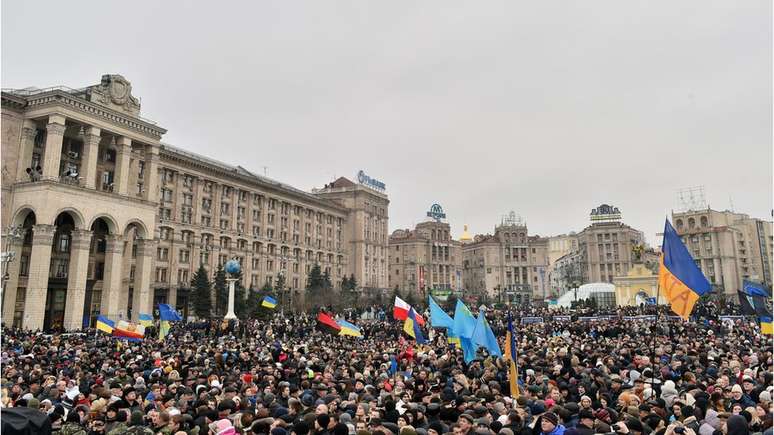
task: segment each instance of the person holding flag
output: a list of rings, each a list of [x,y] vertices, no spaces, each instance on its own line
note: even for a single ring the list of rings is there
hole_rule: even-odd
[[[171,327],[170,322],[175,321],[181,321],[182,319],[179,313],[175,310],[168,304],[159,304],[159,316],[161,321],[159,331],[159,340],[163,340],[168,334]]]
[[[411,337],[415,339],[418,344],[425,344],[426,342],[421,330],[419,323],[417,319],[418,315],[417,315],[412,307],[409,311],[406,319],[404,323],[403,331]]]

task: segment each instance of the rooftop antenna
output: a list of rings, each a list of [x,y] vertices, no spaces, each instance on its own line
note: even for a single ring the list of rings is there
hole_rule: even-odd
[[[264,175],[266,178],[267,174],[267,171],[268,167],[266,166],[262,166],[264,170]]]
[[[732,197],[733,196],[729,195],[730,210],[731,212],[735,212]]]

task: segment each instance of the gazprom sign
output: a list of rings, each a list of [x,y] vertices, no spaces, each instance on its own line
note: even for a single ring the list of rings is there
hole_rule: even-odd
[[[385,191],[386,187],[384,183],[378,180],[374,179],[370,177],[362,170],[360,170],[357,175],[357,178],[359,183],[378,190]]]
[[[444,212],[442,208],[439,204],[433,204],[430,209],[427,213],[427,216],[439,221],[446,218],[446,214]]]

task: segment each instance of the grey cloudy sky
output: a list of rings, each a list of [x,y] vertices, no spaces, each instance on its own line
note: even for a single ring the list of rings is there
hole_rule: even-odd
[[[625,222],[644,231],[652,244],[681,188],[703,184],[712,208],[728,209],[731,197],[735,209],[759,217],[772,216],[772,10],[771,1],[506,1],[502,2],[324,1],[181,2],[165,1],[104,2],[7,0],[2,2],[2,87],[67,85],[75,88],[98,82],[102,73],[120,73],[132,82],[135,95],[141,97],[143,114],[169,129],[165,142],[260,172],[267,166],[269,176],[307,190],[343,175],[353,177],[359,168],[387,184],[391,202],[390,230],[418,223],[433,201],[442,204],[457,236],[466,222],[474,233],[491,232],[503,213],[513,210],[525,217],[532,233],[552,235],[585,228],[591,208],[605,202],[621,208]]]

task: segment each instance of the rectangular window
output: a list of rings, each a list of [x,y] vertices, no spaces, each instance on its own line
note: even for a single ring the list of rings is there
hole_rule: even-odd
[[[188,250],[180,250],[179,253],[179,262],[184,263],[188,263],[190,259],[190,251]]]
[[[225,230],[229,228],[229,221],[224,219],[221,219],[220,222],[220,229],[221,229]]]
[[[20,258],[19,275],[22,276],[28,276],[29,266],[29,256],[27,255],[21,255]]]
[[[211,218],[208,216],[201,215],[201,225],[204,226],[208,227],[211,226]]]

